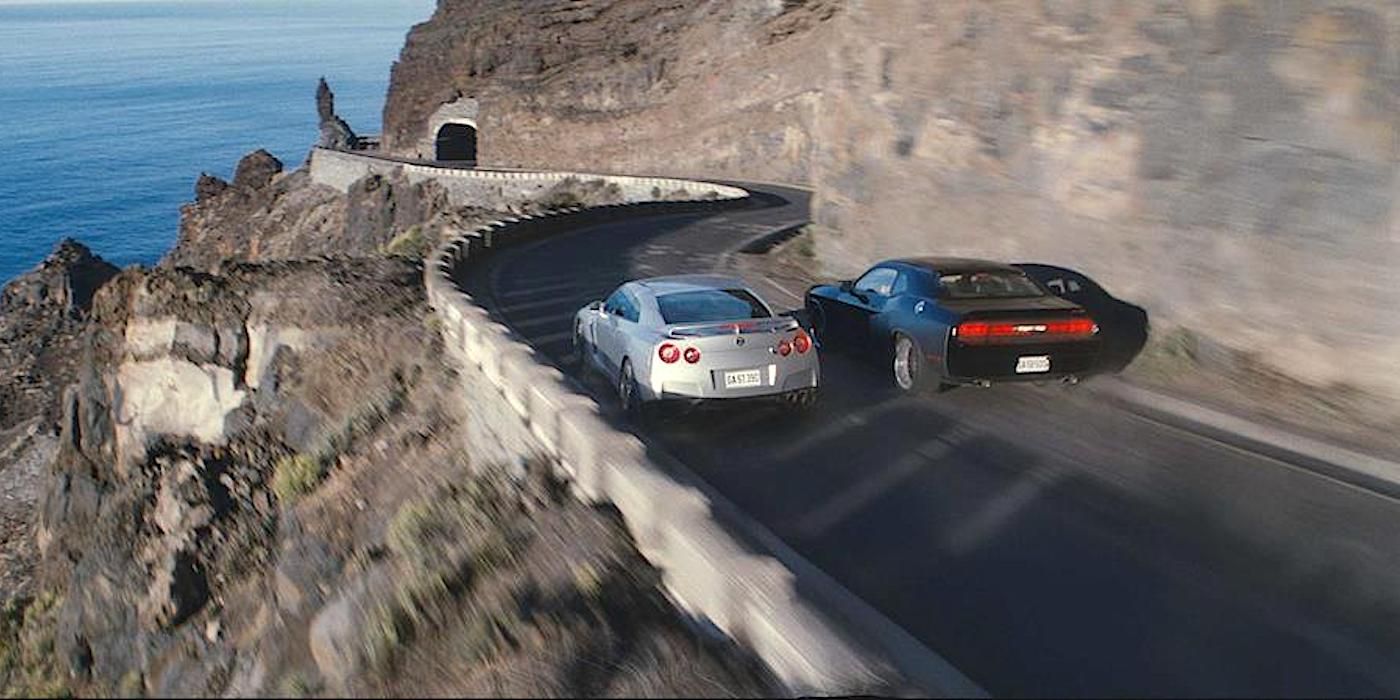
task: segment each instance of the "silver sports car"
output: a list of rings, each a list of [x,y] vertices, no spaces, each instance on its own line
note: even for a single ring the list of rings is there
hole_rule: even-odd
[[[820,374],[817,353],[809,336],[792,317],[777,316],[744,281],[733,277],[691,275],[653,278],[625,283],[603,301],[595,301],[577,312],[574,327],[574,347],[584,370],[600,370],[616,387],[623,409],[635,413],[651,402],[674,400],[693,402],[716,399],[780,398],[802,407],[814,402]]]

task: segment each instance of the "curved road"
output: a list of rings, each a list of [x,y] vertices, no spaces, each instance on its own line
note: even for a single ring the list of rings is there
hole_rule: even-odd
[[[826,385],[818,408],[798,417],[777,409],[705,410],[652,425],[638,434],[668,450],[779,537],[996,695],[1396,695],[1400,684],[1400,504],[1392,498],[1135,416],[1080,390],[1058,386],[960,390],[923,398],[895,397],[875,368],[829,352],[823,356]],[[806,217],[806,194],[785,188],[743,184],[758,195],[747,207],[718,213],[660,216],[598,226],[499,252],[465,281],[479,300],[567,372],[572,313],[629,278],[721,268],[727,251],[766,229]],[[800,304],[776,288],[767,295],[774,304]],[[591,386],[607,407],[616,405],[606,386]]]

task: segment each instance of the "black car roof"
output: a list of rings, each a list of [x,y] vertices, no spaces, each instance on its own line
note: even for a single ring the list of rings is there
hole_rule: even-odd
[[[897,259],[889,261],[935,271],[941,274],[974,271],[1005,271],[1020,272],[1019,269],[1009,264],[974,258],[946,257],[915,257]]]

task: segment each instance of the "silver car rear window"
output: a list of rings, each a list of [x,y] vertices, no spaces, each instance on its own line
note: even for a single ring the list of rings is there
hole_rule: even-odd
[[[664,323],[668,325],[749,319],[770,318],[772,313],[752,294],[744,289],[711,289],[668,293],[657,297],[657,304]]]

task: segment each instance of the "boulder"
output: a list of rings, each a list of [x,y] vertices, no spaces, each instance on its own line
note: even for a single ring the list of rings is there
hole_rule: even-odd
[[[368,593],[368,587],[364,578],[347,588],[315,616],[309,630],[308,640],[311,653],[322,676],[336,685],[342,685],[357,674],[367,661],[365,651],[360,641],[364,633],[364,601]]]
[[[264,149],[260,149],[243,157],[237,165],[233,182],[234,187],[246,190],[258,190],[270,184],[274,177],[283,171],[284,166],[282,162]]]

